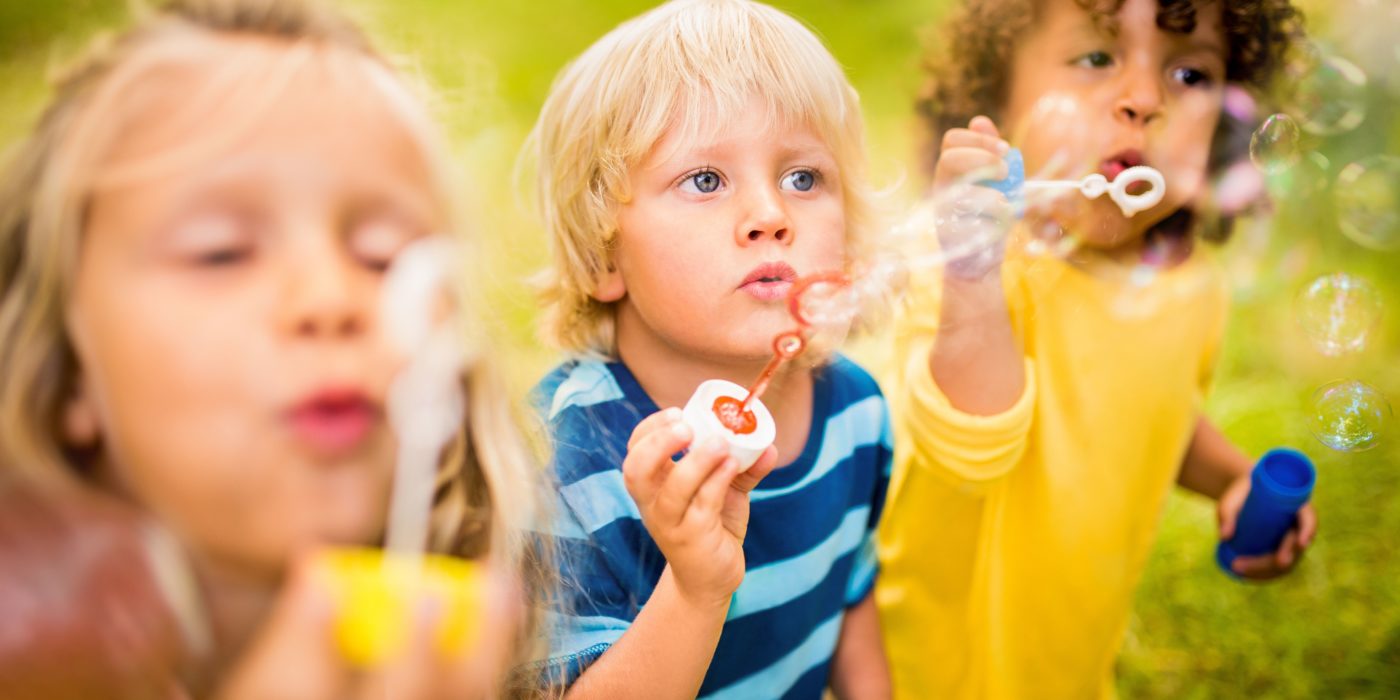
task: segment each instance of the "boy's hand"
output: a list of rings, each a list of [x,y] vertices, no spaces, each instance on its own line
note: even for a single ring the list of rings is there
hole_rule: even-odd
[[[944,136],[934,174],[934,190],[938,239],[946,259],[946,269],[949,274],[962,279],[978,279],[999,266],[1004,256],[1006,234],[1013,220],[1013,209],[1005,195],[988,187],[977,185],[977,181],[1005,179],[1008,175],[1008,167],[1003,158],[1011,146],[1001,138],[994,123],[984,115],[971,119],[968,128],[950,129]]]
[[[1279,547],[1274,553],[1254,556],[1239,556],[1233,561],[1232,570],[1239,576],[1253,580],[1267,580],[1279,577],[1291,571],[1315,537],[1317,526],[1317,517],[1311,503],[1307,503],[1298,511],[1296,526],[1286,534]],[[1234,536],[1237,519],[1250,490],[1250,475],[1246,473],[1235,479],[1221,496],[1216,506],[1222,542]]]
[[[748,523],[750,491],[776,466],[776,449],[770,446],[749,471],[739,475],[737,461],[730,457],[725,443],[717,438],[695,446],[679,461],[672,461],[671,456],[689,445],[693,436],[679,409],[671,408],[649,416],[634,429],[623,465],[625,485],[637,504],[645,526],[668,561],[681,594],[694,604],[709,605],[725,604],[743,579],[745,563],[742,546]]]

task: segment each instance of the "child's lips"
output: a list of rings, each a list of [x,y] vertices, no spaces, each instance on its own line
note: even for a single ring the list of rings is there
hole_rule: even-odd
[[[755,298],[762,301],[771,301],[784,299],[794,283],[784,280],[769,281],[759,280],[743,284],[741,289]]]
[[[771,301],[785,299],[797,277],[797,272],[785,262],[768,262],[756,266],[741,282],[739,289],[762,301]]]
[[[319,456],[332,457],[343,455],[359,448],[380,420],[381,410],[362,393],[352,390],[330,390],[315,393],[297,404],[287,414],[288,422],[295,437]]]

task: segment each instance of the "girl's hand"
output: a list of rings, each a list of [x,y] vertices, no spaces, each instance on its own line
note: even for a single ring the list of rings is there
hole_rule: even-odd
[[[1312,504],[1308,503],[1299,510],[1295,527],[1286,534],[1279,547],[1274,553],[1254,556],[1239,556],[1232,562],[1232,570],[1239,576],[1253,580],[1268,580],[1284,575],[1294,568],[1305,551],[1313,542],[1317,528],[1317,517]],[[1221,496],[1216,506],[1221,540],[1227,540],[1234,536],[1237,519],[1250,490],[1250,474],[1245,473],[1235,479]]]
[[[695,605],[711,606],[725,603],[743,580],[745,563],[742,546],[748,524],[750,491],[776,466],[776,449],[770,445],[754,466],[741,475],[724,442],[717,438],[692,448],[680,461],[673,461],[670,456],[690,445],[693,436],[679,409],[671,408],[649,416],[634,429],[622,467],[627,490],[637,504],[644,524],[667,560],[682,596]]]
[[[945,269],[949,275],[962,279],[980,279],[999,267],[1004,255],[1006,235],[1014,218],[1014,211],[1006,196],[991,188],[979,185],[979,181],[1005,179],[1008,175],[1008,167],[1003,158],[1011,146],[1001,138],[994,123],[984,115],[972,118],[967,129],[951,129],[944,136],[934,175],[934,202],[938,240],[946,260]]]
[[[481,606],[485,617],[475,645],[463,657],[445,658],[432,641],[438,614],[438,602],[428,597],[420,598],[408,646],[387,664],[366,670],[349,667],[337,647],[333,632],[337,611],[328,573],[312,559],[299,564],[263,629],[227,677],[216,697],[220,700],[384,700],[415,700],[494,697],[509,663],[519,615],[519,599],[511,585],[488,573],[488,600]]]

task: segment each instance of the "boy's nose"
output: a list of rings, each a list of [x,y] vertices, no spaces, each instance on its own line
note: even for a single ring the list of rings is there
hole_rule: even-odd
[[[748,198],[746,216],[740,227],[736,231],[739,245],[743,246],[769,238],[789,245],[794,238],[787,212],[779,192],[774,189],[766,188],[755,192]]]

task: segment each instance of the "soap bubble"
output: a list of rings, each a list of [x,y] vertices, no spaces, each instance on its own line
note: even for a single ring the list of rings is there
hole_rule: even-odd
[[[1266,181],[1269,192],[1278,201],[1287,202],[1306,207],[1316,203],[1316,198],[1325,195],[1332,183],[1331,163],[1323,154],[1316,152],[1309,152],[1290,168],[1267,174]]]
[[[964,183],[941,188],[930,200],[920,204],[890,233],[890,237],[904,248],[909,270],[919,271],[949,266],[973,274],[980,270],[988,270],[1000,263],[1006,238],[1015,220],[1015,212],[1010,202],[1000,192],[970,183]]]
[[[1367,76],[1358,66],[1340,57],[1314,51],[1303,73],[1298,79],[1293,100],[1293,109],[1303,129],[1317,135],[1333,135],[1353,130],[1364,121],[1366,114],[1366,96]]]
[[[822,327],[839,327],[851,323],[860,312],[860,301],[849,281],[841,274],[818,274],[799,280],[792,292],[791,311],[799,322],[808,325]]]
[[[1375,288],[1362,279],[1343,273],[1337,273],[1318,278],[1308,285],[1299,295],[1296,302],[1297,317],[1304,331],[1319,351],[1328,356],[1336,356],[1358,351],[1364,348],[1370,334],[1377,325],[1382,309],[1381,298]]]
[[[1318,440],[1331,449],[1350,452],[1363,451],[1375,446],[1387,428],[1392,416],[1391,407],[1380,392],[1367,384],[1353,380],[1342,380],[1327,384],[1317,390],[1311,398],[1309,418],[1311,431]]]
[[[1374,155],[1349,164],[1338,175],[1334,193],[1341,231],[1359,245],[1376,250],[1387,251],[1400,249],[1400,158],[1388,155]]]
[[[1250,144],[1250,157],[1258,168],[1265,173],[1273,174],[1287,169],[1297,162],[1300,154],[1300,131],[1295,121],[1286,114],[1276,114],[1267,118],[1251,137]]]

